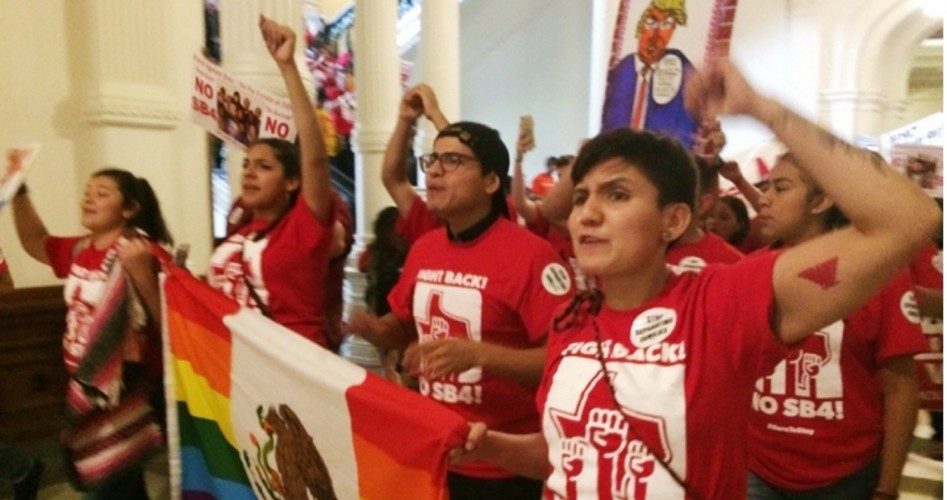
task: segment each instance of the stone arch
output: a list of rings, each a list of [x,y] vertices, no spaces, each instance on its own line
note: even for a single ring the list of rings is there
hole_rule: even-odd
[[[883,131],[902,109],[906,97],[912,50],[941,25],[941,20],[930,18],[923,13],[923,0],[870,0],[857,5],[850,4],[831,14],[844,20],[825,38],[830,47],[826,85],[820,100],[823,115],[836,131],[844,135],[865,134],[875,135]]]

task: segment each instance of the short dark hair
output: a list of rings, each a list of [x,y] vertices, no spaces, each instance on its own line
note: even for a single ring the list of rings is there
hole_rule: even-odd
[[[618,157],[639,170],[658,189],[658,203],[661,208],[674,203],[684,203],[694,212],[696,208],[697,169],[692,155],[675,139],[650,132],[627,129],[618,129],[600,134],[586,143],[580,150],[571,173],[573,183],[577,184],[595,167],[604,162]]]
[[[142,230],[152,239],[158,242],[169,245],[173,244],[173,239],[164,221],[156,195],[147,180],[137,176],[126,170],[115,168],[104,168],[93,173],[91,177],[107,177],[114,180],[123,199],[123,206],[127,208],[137,207],[135,214],[129,222],[130,226]]]

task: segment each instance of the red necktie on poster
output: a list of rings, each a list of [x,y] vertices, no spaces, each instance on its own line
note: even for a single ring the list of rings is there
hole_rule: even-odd
[[[641,72],[638,83],[635,98],[632,118],[630,124],[630,129],[640,130],[644,128],[645,113],[647,104],[647,99],[650,89],[651,66],[643,66]]]

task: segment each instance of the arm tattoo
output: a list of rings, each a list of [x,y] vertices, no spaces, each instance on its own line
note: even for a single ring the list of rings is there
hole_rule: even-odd
[[[782,107],[771,117],[767,124],[774,132],[791,126],[808,127],[814,130],[818,137],[819,142],[833,154],[839,154],[859,157],[864,160],[866,156],[870,159],[870,163],[878,173],[885,174],[889,171],[886,164],[882,157],[856,147],[832,134],[821,127],[801,117],[785,107]]]
[[[837,279],[837,273],[838,257],[834,257],[826,261],[804,270],[798,274],[799,277],[813,282],[820,286],[823,290],[827,290],[841,283]]]

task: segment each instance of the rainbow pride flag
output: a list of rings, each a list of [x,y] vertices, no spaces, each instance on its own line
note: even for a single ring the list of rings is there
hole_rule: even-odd
[[[176,430],[177,442],[171,448],[172,477],[180,479],[180,497],[185,499],[300,498],[394,498],[435,499],[446,498],[446,452],[462,444],[468,431],[464,419],[431,401],[369,373],[258,314],[242,308],[179,268],[169,269],[162,284],[165,316],[167,397],[169,402],[169,434]]]

